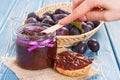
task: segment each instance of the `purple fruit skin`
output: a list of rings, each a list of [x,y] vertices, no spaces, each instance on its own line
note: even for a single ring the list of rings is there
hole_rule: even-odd
[[[40,19],[38,15],[35,14],[37,13],[32,12],[28,14],[27,18],[29,18],[33,17],[38,21],[40,21]]]
[[[87,49],[87,44],[84,42],[79,42],[76,46],[76,51],[79,53],[84,54]]]
[[[67,16],[66,14],[55,14],[53,15],[53,19],[56,23],[57,22],[61,19]]]
[[[84,30],[84,33],[91,31],[92,29],[91,25],[87,25],[87,24],[83,22],[81,25],[83,30]]]
[[[27,18],[25,22],[26,24],[31,23],[37,23],[37,20],[35,18],[31,17],[29,18]]]
[[[55,12],[55,14],[66,14],[68,15],[71,14],[67,11],[60,9],[56,9]]]
[[[61,28],[56,31],[56,35],[69,35],[69,30],[65,27],[63,27]]]
[[[44,18],[41,23],[46,23],[47,24],[54,25],[55,24],[53,20],[50,18]]]
[[[100,48],[99,42],[94,39],[90,39],[92,40],[88,40],[87,44],[89,49],[93,52],[97,52]]]
[[[70,35],[77,35],[81,34],[81,32],[78,28],[74,27],[70,30]]]

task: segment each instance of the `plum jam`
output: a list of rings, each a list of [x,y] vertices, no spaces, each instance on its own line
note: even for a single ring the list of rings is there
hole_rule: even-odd
[[[38,69],[42,69],[50,67],[53,67],[54,59],[54,58],[56,54],[57,49],[57,45],[56,38],[55,39],[56,34],[55,32],[50,34],[41,33],[42,29],[43,31],[44,29],[45,28],[38,26],[25,25],[24,27],[20,27],[17,31],[16,46],[17,57],[16,60],[18,65],[23,68],[28,69],[34,70]]]
[[[55,61],[56,66],[61,68],[65,70],[73,70],[82,69],[90,64],[92,64],[93,59],[89,59],[88,57],[81,55],[83,54],[76,53],[72,51],[64,51],[60,53],[59,53],[56,58]]]

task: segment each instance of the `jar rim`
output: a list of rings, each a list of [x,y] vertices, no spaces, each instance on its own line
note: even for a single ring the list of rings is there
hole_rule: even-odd
[[[35,28],[39,28],[40,29],[41,28],[42,29],[41,25],[40,27],[40,22],[39,24],[37,23],[28,23],[30,24],[25,24],[17,28],[17,33],[16,31],[17,37],[27,40],[30,40],[25,37],[30,37],[30,36],[23,34],[21,34],[21,31],[26,28],[32,29],[31,30]],[[39,39],[46,37],[51,37],[56,36],[56,31],[48,34],[42,35],[38,35],[36,36],[40,38]],[[36,25],[37,24],[39,25]]]

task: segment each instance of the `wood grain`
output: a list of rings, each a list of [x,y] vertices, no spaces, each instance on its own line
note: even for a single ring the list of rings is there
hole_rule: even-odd
[[[1,1],[0,6],[0,56],[7,56],[11,57],[16,55],[15,48],[15,39],[16,33],[15,35],[16,30],[21,24],[23,20],[29,12],[35,11],[40,8],[48,5],[53,4],[60,2],[70,1],[72,0],[3,0],[5,1]],[[95,66],[93,67],[97,67],[101,72],[101,75],[95,76],[87,80],[119,80],[120,78],[119,73],[120,75],[120,72],[118,64],[120,64],[120,44],[120,36],[119,38],[120,30],[119,32],[120,28],[119,26],[120,24],[119,20],[118,22],[106,23],[106,25],[101,28],[100,29],[92,38],[94,38],[98,40],[100,44],[101,47],[98,53],[97,53],[100,58],[100,62],[99,60],[97,63],[92,64]],[[0,62],[0,80],[18,80],[18,78],[14,75],[15,74],[11,71],[4,65]]]
[[[114,54],[116,58],[118,65],[120,71],[120,36],[119,38],[120,32],[120,21],[113,21],[115,22],[110,22],[106,23],[106,28],[108,35],[108,36],[110,40],[111,45],[114,52]]]

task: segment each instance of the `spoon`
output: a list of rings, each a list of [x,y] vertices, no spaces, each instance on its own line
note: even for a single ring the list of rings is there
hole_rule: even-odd
[[[55,25],[50,27],[42,31],[42,32],[47,34],[52,33],[57,30],[63,27],[63,25],[57,24]]]

